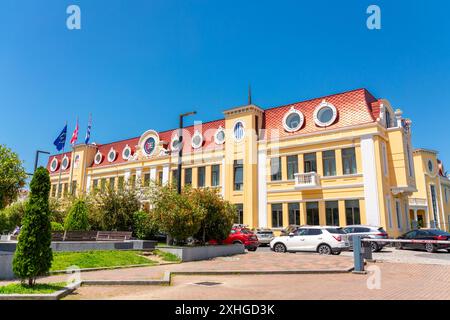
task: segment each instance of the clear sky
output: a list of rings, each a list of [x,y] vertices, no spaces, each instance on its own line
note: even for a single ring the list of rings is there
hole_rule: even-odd
[[[247,85],[252,84],[253,102],[263,108],[284,104],[363,87],[379,98],[386,98],[413,121],[413,146],[438,150],[450,170],[450,1],[352,0],[339,1],[227,0],[39,0],[0,0],[0,141],[19,153],[28,171],[32,170],[36,148],[56,152],[52,143],[68,120],[69,126],[69,140],[77,116],[80,121],[80,142],[84,137],[89,112],[93,115],[92,141],[104,143],[138,136],[148,129],[163,130],[177,127],[177,114],[195,109],[199,114],[190,120],[206,121],[222,118],[222,110],[247,103]],[[71,3],[81,7],[81,30],[68,30],[66,26],[66,9]],[[366,9],[372,3],[381,7],[381,30],[369,30],[366,26]]]

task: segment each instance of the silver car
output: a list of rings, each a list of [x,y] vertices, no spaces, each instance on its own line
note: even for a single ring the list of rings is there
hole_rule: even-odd
[[[386,231],[381,227],[366,225],[350,225],[343,228],[348,235],[348,239],[352,250],[353,244],[352,235],[358,235],[363,238],[380,239],[387,239],[388,235]],[[382,242],[371,242],[372,252],[377,252],[382,250],[388,243]]]
[[[274,234],[272,230],[268,229],[257,229],[255,233],[261,245],[266,245],[270,244],[270,243],[274,237]]]

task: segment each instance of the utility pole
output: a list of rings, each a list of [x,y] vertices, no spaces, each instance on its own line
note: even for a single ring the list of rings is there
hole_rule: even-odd
[[[177,178],[177,191],[180,195],[181,191],[181,178],[182,164],[183,144],[183,118],[190,115],[195,115],[197,111],[191,111],[193,112],[183,113],[185,114],[180,114],[179,119],[179,123],[178,144],[178,149],[179,147],[178,154],[178,159]]]

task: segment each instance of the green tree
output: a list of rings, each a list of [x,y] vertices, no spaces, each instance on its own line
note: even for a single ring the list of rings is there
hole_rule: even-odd
[[[202,222],[206,214],[205,209],[189,199],[190,188],[184,188],[182,193],[178,195],[176,188],[170,185],[164,186],[158,186],[156,185],[151,188],[149,199],[152,206],[151,216],[161,231],[166,232],[178,242],[183,242],[188,238],[197,234],[201,227]]]
[[[64,231],[64,226],[60,223],[52,221],[51,224],[51,231]]]
[[[70,209],[68,214],[65,219],[64,226],[65,230],[70,231],[86,231],[90,229],[88,218],[88,207],[85,200],[80,198],[75,200],[72,205]]]
[[[7,219],[8,224],[7,227],[8,231],[14,230],[13,229],[17,226],[21,226],[23,217],[24,217],[26,205],[28,201],[26,202],[15,202],[11,204],[2,210],[3,213]]]
[[[0,145],[0,209],[4,208],[9,204],[17,199],[18,192],[25,184],[27,176],[22,163],[17,154],[13,152],[8,148],[4,145]]]
[[[236,210],[234,206],[220,196],[217,190],[208,188],[204,189],[192,189],[189,195],[190,200],[205,210],[205,216],[201,223],[200,229],[194,237],[195,238],[203,243],[205,243],[211,240],[223,241],[228,237],[236,215]]]
[[[133,235],[139,239],[143,240],[147,240],[151,238],[158,230],[158,229],[152,218],[148,212],[143,211],[139,211],[134,213],[133,218]]]
[[[28,279],[28,285],[34,285],[37,277],[46,274],[50,268],[53,259],[51,247],[51,226],[49,216],[49,203],[50,179],[48,171],[44,168],[40,166],[34,173],[30,186],[31,191],[28,202],[25,207],[25,213],[22,222],[22,228],[19,235],[17,248],[13,260],[13,271],[23,282]]]

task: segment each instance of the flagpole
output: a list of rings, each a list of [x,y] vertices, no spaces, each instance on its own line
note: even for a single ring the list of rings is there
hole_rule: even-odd
[[[64,142],[62,151],[60,163],[59,168],[59,176],[57,188],[57,198],[58,200],[61,195],[60,192],[62,193],[63,187],[62,189],[61,183],[62,165],[63,156],[65,148],[65,142]],[[66,122],[66,127],[67,125],[67,120]],[[67,131],[66,130],[66,135],[67,135]],[[60,185],[61,187],[61,192],[60,189]],[[67,140],[67,136],[66,137]]]
[[[76,140],[73,145],[72,143],[72,150],[70,168],[69,186],[69,192],[72,196],[73,192],[72,188],[73,188],[72,184],[73,176],[73,169],[74,161],[73,163],[75,153],[74,150],[74,146],[76,142]],[[77,130],[77,139],[78,137],[78,118],[77,116],[76,126],[75,130]]]
[[[90,132],[92,124],[92,115],[90,112],[89,116],[88,125],[85,139],[85,143],[86,147],[85,148],[85,152],[83,168],[83,175],[82,173],[83,179],[83,184],[81,187],[84,194],[87,194],[87,188],[88,190],[87,181],[87,155],[89,143],[87,140],[87,135],[89,130],[89,139],[90,141]]]

